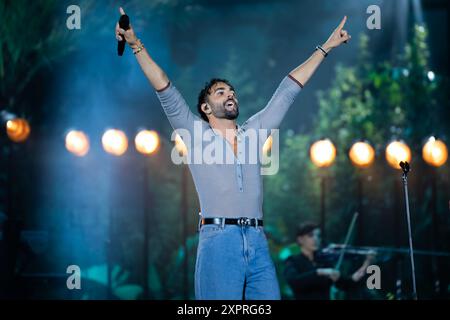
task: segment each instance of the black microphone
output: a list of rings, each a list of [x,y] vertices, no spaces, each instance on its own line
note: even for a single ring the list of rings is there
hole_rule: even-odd
[[[410,170],[410,166],[408,162],[406,161],[403,162],[402,160],[399,164],[405,174],[407,174]]]
[[[121,15],[119,22],[119,27],[125,30],[125,31],[129,29],[129,25],[130,23],[128,15]],[[120,41],[118,41],[118,55],[121,56],[122,56],[124,51],[126,42],[125,37],[124,35],[121,35],[123,39]]]

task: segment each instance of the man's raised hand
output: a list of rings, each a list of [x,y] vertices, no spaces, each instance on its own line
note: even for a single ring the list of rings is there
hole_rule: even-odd
[[[136,44],[138,40],[136,36],[132,27],[131,22],[129,28],[129,29],[125,31],[124,29],[120,28],[118,21],[116,24],[115,31],[116,39],[119,41],[123,40],[125,37],[125,41],[131,46],[135,45]],[[125,12],[122,7],[121,8],[120,6],[119,11],[121,15],[125,15]]]
[[[347,43],[347,41],[351,39],[351,37],[345,29],[343,29],[347,19],[347,16],[344,16],[344,17],[338,26],[333,32],[325,43],[324,46],[325,50],[331,49],[337,47],[343,43]]]

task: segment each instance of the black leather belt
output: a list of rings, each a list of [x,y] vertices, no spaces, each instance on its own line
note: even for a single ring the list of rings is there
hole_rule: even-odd
[[[215,224],[220,225],[224,222],[222,221],[225,220],[224,224],[233,225],[248,226],[252,226],[254,227],[259,226],[263,226],[263,220],[258,219],[254,218],[248,218],[242,217],[244,218],[203,218],[201,221],[201,225],[208,224]]]

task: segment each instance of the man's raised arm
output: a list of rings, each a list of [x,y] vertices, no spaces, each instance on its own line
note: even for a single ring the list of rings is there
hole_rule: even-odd
[[[192,132],[194,127],[194,123],[196,120],[200,121],[200,118],[194,115],[190,110],[184,99],[179,92],[170,81],[166,74],[156,63],[150,56],[139,39],[137,38],[131,25],[129,29],[126,31],[120,28],[118,22],[116,25],[116,39],[120,41],[124,38],[128,44],[132,49],[134,54],[144,73],[151,84],[156,91],[164,111],[169,121],[174,129],[185,129]],[[120,14],[123,15],[125,14],[124,10],[120,8]]]
[[[120,28],[118,22],[115,29],[117,40],[121,41],[124,37],[128,44],[132,49],[144,73],[153,87],[154,87],[156,91],[160,91],[166,87],[169,83],[169,79],[165,73],[156,63],[150,56],[143,46],[143,45],[137,37],[131,25],[129,29],[125,31],[125,30]],[[120,14],[125,15],[124,9],[120,8]]]
[[[352,37],[343,28],[347,18],[346,15],[339,25],[332,33],[326,42],[322,45],[317,47],[313,54],[302,64],[290,72],[288,76],[284,78],[265,108],[248,120],[254,126],[269,130],[279,128],[280,124],[297,95],[310,78],[314,73],[319,65],[332,49],[347,41]]]
[[[325,43],[319,47],[311,56],[311,57],[302,64],[290,72],[290,76],[294,78],[297,81],[303,86],[307,83],[310,78],[314,73],[319,65],[332,49],[337,47],[343,43],[346,43],[351,37],[346,30],[343,29],[346,21],[347,17],[345,16],[338,26],[333,32]]]

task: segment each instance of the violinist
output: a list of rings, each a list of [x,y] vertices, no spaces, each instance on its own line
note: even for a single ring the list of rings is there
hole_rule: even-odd
[[[306,222],[299,226],[296,240],[302,252],[298,255],[292,256],[287,259],[284,271],[284,275],[297,300],[330,300],[330,288],[334,285],[339,289],[346,291],[360,287],[362,278],[366,275],[366,268],[371,264],[373,257],[372,255],[367,256],[361,267],[349,277],[342,276],[340,271],[331,266],[320,259],[317,254],[321,244],[320,228],[317,224],[310,222]]]

